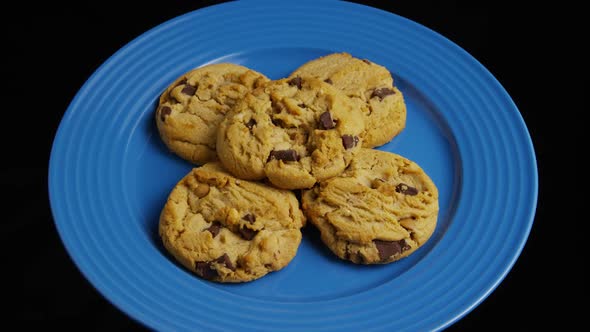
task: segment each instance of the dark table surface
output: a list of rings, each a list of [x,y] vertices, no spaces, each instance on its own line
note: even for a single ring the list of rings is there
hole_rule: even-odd
[[[3,206],[3,299],[9,310],[1,315],[25,328],[39,326],[45,329],[72,329],[88,331],[133,331],[146,329],[110,304],[79,272],[62,245],[53,223],[47,193],[47,168],[52,141],[62,115],[79,88],[98,66],[117,50],[145,31],[176,16],[220,1],[155,1],[123,6],[96,1],[74,2],[65,6],[50,1],[39,4],[20,1],[10,10],[4,10],[0,33],[2,37],[2,99],[4,103],[2,139],[4,155],[1,171],[1,183],[8,201]],[[537,4],[520,8],[510,2],[484,1],[401,1],[379,2],[357,1],[399,14],[437,31],[462,47],[482,63],[503,85],[516,103],[529,129],[537,155],[540,183],[538,205],[535,221],[524,250],[509,274],[487,299],[448,330],[452,331],[481,330],[533,330],[557,325],[562,329],[577,326],[583,317],[580,312],[588,292],[582,281],[588,274],[581,269],[588,264],[588,256],[580,246],[585,214],[579,193],[584,193],[583,177],[579,171],[584,148],[583,131],[576,116],[585,113],[589,107],[570,105],[571,101],[583,97],[582,85],[569,80],[562,74],[582,71],[575,63],[578,52],[570,49],[571,44],[588,39],[574,36],[588,24],[573,17],[578,10]],[[564,11],[571,19],[561,20]],[[565,40],[564,36],[574,37],[573,42]],[[570,304],[581,299],[581,306]]]

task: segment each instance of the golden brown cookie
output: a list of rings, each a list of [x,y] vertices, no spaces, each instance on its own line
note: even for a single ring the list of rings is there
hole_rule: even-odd
[[[434,183],[416,163],[396,154],[372,149],[363,148],[354,158],[346,171],[339,176],[323,181],[312,189],[305,191],[302,196],[302,203],[304,212],[310,221],[320,230],[322,240],[339,258],[361,264],[382,264],[396,261],[411,254],[430,238],[436,227],[439,207],[438,202],[438,191]]]
[[[390,141],[405,128],[406,120],[406,107],[402,92],[393,85],[393,79],[389,70],[383,66],[370,61],[356,58],[347,53],[334,53],[307,62],[293,72],[289,77],[306,76],[312,76],[329,83],[341,90],[355,102],[362,110],[365,117],[366,129],[361,135],[364,147],[370,148],[382,145]]]
[[[295,77],[273,81],[245,96],[226,117],[219,126],[217,142],[217,151],[219,159],[228,170],[238,178],[257,180],[268,178],[271,183],[280,188],[289,189],[310,188],[317,182],[341,174],[363,142],[358,136],[364,131],[364,118],[359,109],[339,90],[329,84],[316,79]]]
[[[190,71],[177,78],[161,95],[155,117],[160,136],[168,148],[182,158],[196,164],[200,165],[217,159],[215,146],[217,129],[226,112],[234,106],[237,101],[247,93],[268,81],[264,75],[239,65],[228,63],[220,63],[207,65]]]
[[[203,278],[218,282],[245,282],[260,278],[270,272],[284,268],[295,256],[302,238],[300,229],[305,223],[305,218],[299,207],[299,202],[292,192],[271,187],[264,184],[237,179],[225,171],[217,161],[194,169],[188,174],[173,188],[161,213],[159,227],[159,233],[166,249],[184,266]]]

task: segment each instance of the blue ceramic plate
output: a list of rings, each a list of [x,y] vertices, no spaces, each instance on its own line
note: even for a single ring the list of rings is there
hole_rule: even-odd
[[[63,118],[53,144],[49,172],[50,201],[59,234],[76,265],[100,293],[126,314],[148,327],[159,330],[261,330],[278,331],[303,330],[343,331],[378,330],[436,330],[445,328],[469,312],[489,295],[508,273],[521,252],[532,225],[537,199],[538,183],[536,161],[529,133],[515,104],[500,83],[474,58],[441,35],[409,20],[384,11],[351,3],[326,1],[268,2],[263,6],[249,1],[225,3],[188,13],[147,31],[117,52],[90,77],[72,101]],[[324,248],[312,226],[305,228],[303,242],[294,260],[284,269],[250,283],[234,285],[214,284],[192,275],[170,258],[162,247],[157,232],[158,216],[173,185],[193,167],[169,152],[160,141],[153,117],[158,95],[179,75],[194,67],[217,62],[231,62],[244,65],[275,79],[284,77],[306,61],[339,50],[387,66],[406,99],[408,112],[406,129],[390,143],[379,149],[398,153],[418,163],[430,175],[440,190],[440,214],[437,229],[427,244],[405,260],[382,266],[359,266],[341,261]]]

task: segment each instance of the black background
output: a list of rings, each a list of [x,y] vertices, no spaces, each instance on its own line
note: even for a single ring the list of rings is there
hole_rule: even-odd
[[[573,328],[583,317],[582,312],[588,293],[581,281],[587,277],[588,257],[581,244],[587,213],[583,202],[585,181],[582,158],[587,147],[582,116],[589,111],[584,100],[586,69],[577,59],[584,55],[574,47],[588,41],[588,34],[579,34],[588,24],[575,16],[580,10],[554,3],[516,6],[516,2],[434,1],[402,1],[380,2],[357,1],[399,14],[435,30],[459,45],[481,62],[503,85],[516,103],[530,131],[537,156],[540,182],[537,213],[528,241],[520,257],[506,278],[486,300],[448,330],[453,331],[489,330],[532,330],[548,327]],[[108,4],[100,1],[74,2],[65,6],[50,1],[36,4],[22,1],[4,9],[1,23],[1,63],[3,112],[1,184],[5,195],[2,211],[2,247],[3,302],[9,309],[1,315],[25,328],[36,327],[93,331],[127,331],[144,330],[142,326],[111,305],[81,275],[62,246],[54,225],[49,206],[47,190],[47,169],[52,141],[62,115],[79,88],[98,66],[117,50],[145,31],[176,16],[220,1],[162,1]]]

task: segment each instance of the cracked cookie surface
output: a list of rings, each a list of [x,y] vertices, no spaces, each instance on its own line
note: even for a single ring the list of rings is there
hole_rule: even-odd
[[[381,264],[393,262],[408,256],[429,240],[435,229],[437,222],[439,207],[437,187],[419,165],[399,155],[388,152],[363,148],[354,158],[347,169],[339,176],[322,182],[302,194],[302,204],[304,212],[310,221],[320,230],[322,240],[339,258],[359,264]]]
[[[173,188],[161,213],[159,224],[159,233],[165,248],[184,266],[202,278],[218,282],[245,282],[261,278],[270,272],[282,269],[295,257],[302,238],[301,230],[306,220],[299,207],[299,203],[293,192],[275,188],[260,183],[237,179],[225,171],[217,161],[194,169],[188,174]]]
[[[307,62],[295,70],[289,77],[303,76],[312,76],[329,83],[341,90],[355,102],[362,110],[365,117],[366,129],[361,135],[363,139],[363,147],[371,148],[382,145],[390,141],[405,128],[406,120],[406,107],[402,92],[394,86],[393,78],[389,70],[383,66],[367,60],[362,60],[352,56],[348,53],[333,53]]]
[[[190,71],[177,78],[160,96],[155,118],[158,130],[161,138],[168,148],[182,158],[198,165],[217,160],[215,144],[217,128],[226,113],[247,93],[268,81],[264,75],[243,66],[229,63],[207,65]]]
[[[268,179],[275,186],[286,189],[310,188],[317,182],[341,174],[363,142],[358,136],[364,131],[364,118],[359,109],[340,91],[329,84],[317,79],[296,77],[273,81],[245,96],[226,116],[219,126],[217,141],[217,155],[227,170],[239,178],[254,180]]]

